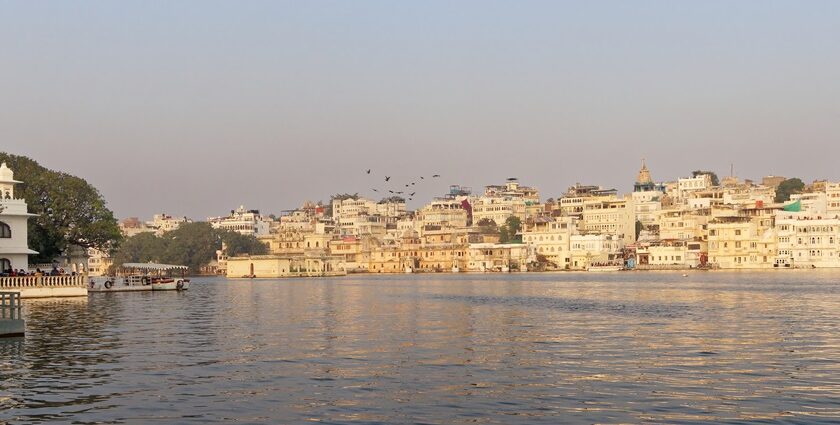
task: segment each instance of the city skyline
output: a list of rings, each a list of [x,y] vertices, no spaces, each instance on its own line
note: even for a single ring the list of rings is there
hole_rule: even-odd
[[[418,200],[445,193],[449,183],[477,187],[515,177],[555,197],[575,182],[598,184],[628,192],[641,157],[646,158],[656,181],[678,178],[700,168],[726,175],[734,162],[736,176],[756,179],[768,173],[811,180],[835,179],[840,87],[835,77],[840,71],[839,4],[830,2],[770,2],[760,7],[723,1],[674,6],[670,3],[588,4],[531,1],[527,7],[501,2],[394,4],[382,2],[254,3],[245,6],[211,2],[186,2],[164,8],[142,2],[59,4],[11,3],[0,6],[0,33],[5,54],[0,83],[5,98],[0,129],[1,150],[34,158],[45,166],[84,177],[101,191],[116,215],[148,217],[160,211],[197,218],[224,213],[241,204],[272,213],[343,192],[374,196],[364,170],[373,167],[397,178],[440,173],[439,185],[418,190]]]

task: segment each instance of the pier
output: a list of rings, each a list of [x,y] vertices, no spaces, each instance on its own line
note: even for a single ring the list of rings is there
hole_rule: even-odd
[[[68,297],[83,296],[87,296],[87,275],[81,275],[43,276],[28,276],[0,277],[0,291],[18,293],[21,299],[34,298]]]
[[[0,337],[19,337],[24,336],[25,328],[25,324],[22,315],[22,311],[20,299],[20,294],[16,292],[12,292],[0,291]]]

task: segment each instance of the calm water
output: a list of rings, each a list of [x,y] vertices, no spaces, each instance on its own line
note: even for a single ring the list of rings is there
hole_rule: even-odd
[[[623,273],[358,277],[317,280],[237,281],[198,279],[186,293],[94,294],[83,300],[26,301],[27,338],[0,341],[0,423],[305,423],[504,423],[773,422],[840,422],[840,273],[810,272],[741,273],[697,272],[686,278],[674,273]]]

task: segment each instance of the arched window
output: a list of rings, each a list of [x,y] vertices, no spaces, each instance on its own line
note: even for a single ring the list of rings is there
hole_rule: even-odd
[[[0,238],[11,238],[11,229],[9,225],[3,222],[0,222]]]

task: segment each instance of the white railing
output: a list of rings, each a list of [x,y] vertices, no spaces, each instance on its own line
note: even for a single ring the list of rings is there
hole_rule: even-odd
[[[5,289],[37,288],[52,287],[87,287],[87,275],[75,275],[77,276],[66,275],[62,276],[28,276],[0,277],[0,290]]]
[[[20,320],[22,317],[20,297],[20,294],[16,292],[0,292],[0,319]]]

